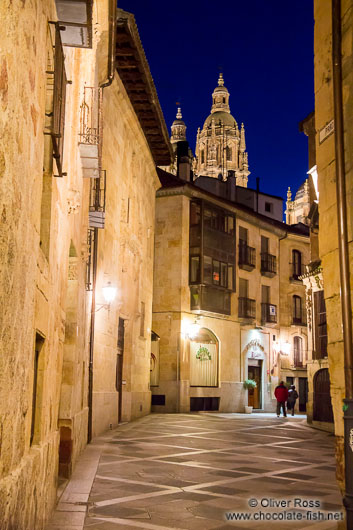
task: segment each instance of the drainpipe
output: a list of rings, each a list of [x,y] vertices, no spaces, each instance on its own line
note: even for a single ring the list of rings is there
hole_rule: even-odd
[[[347,228],[346,197],[345,168],[343,112],[342,93],[341,29],[341,0],[332,0],[332,52],[333,74],[334,117],[335,129],[335,153],[338,235],[341,291],[341,300],[343,331],[344,352],[345,396],[343,409],[344,413],[344,442],[345,464],[345,495],[343,500],[346,510],[347,530],[353,530],[353,393],[353,358],[352,335],[352,319],[350,285],[349,254]]]
[[[92,421],[93,413],[92,415],[93,401],[93,367],[94,345],[95,319],[96,295],[97,260],[98,250],[98,228],[94,228],[93,253],[93,257],[92,286],[92,295],[91,310],[90,331],[89,354],[89,370],[88,393],[88,424],[87,443],[90,443],[92,439]]]
[[[116,36],[116,0],[110,0],[109,5],[109,32],[108,55],[108,76],[106,81],[102,84],[100,84],[100,88],[104,88],[110,86],[114,78],[115,64],[115,58]]]

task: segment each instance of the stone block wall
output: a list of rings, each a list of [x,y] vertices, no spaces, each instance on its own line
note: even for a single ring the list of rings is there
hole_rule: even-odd
[[[338,460],[343,463],[343,424],[342,401],[345,395],[342,322],[340,295],[336,187],[334,135],[328,136],[320,143],[318,133],[316,134],[316,145],[319,192],[320,196],[319,207],[320,222],[319,239],[320,255],[322,262],[327,314],[328,342],[328,355],[331,386],[331,394],[334,416]],[[331,2],[327,0],[321,1],[315,0],[314,5],[315,31],[314,37],[315,67],[315,117],[317,133],[321,131],[334,117],[333,107]],[[351,279],[352,287],[353,264],[353,229],[352,216],[353,180],[352,151],[353,132],[352,128],[353,118],[353,71],[352,66],[353,4],[352,0],[342,0],[342,66],[345,160],[347,216]],[[343,467],[337,471],[341,486],[343,487]]]
[[[103,147],[102,166],[106,173],[106,220],[104,230],[98,230],[98,269],[96,294],[97,308],[104,303],[102,288],[109,280],[117,289],[117,296],[109,308],[100,308],[96,315],[94,359],[93,408],[93,435],[97,435],[112,426],[116,426],[118,421],[118,392],[116,386],[116,374],[118,327],[119,317],[125,321],[123,365],[123,378],[122,415],[120,420],[128,421],[149,413],[150,409],[149,376],[152,310],[154,217],[155,213],[155,192],[160,185],[151,153],[140,125],[122,82],[117,73],[111,86],[105,89],[103,97]]]
[[[89,182],[83,180],[77,148],[81,105],[84,84],[93,85],[95,81],[96,61],[95,54],[96,40],[92,50],[64,48],[66,75],[73,84],[67,85],[66,120],[63,163],[66,174],[61,178],[53,177],[57,172],[53,161],[49,135],[44,135],[48,106],[48,57],[53,58],[54,25],[48,23],[57,19],[54,0],[16,0],[0,4],[0,16],[3,26],[1,41],[3,51],[0,68],[0,208],[2,222],[0,241],[0,414],[1,419],[0,526],[2,530],[42,529],[55,503],[60,458],[60,471],[69,474],[87,438],[87,341],[85,280]],[[95,40],[100,37],[100,22],[96,20]],[[38,355],[38,371],[35,379],[36,355]],[[105,0],[95,1],[105,5]]]

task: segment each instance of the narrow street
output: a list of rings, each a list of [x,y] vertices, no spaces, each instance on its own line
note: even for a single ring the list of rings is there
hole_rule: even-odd
[[[154,414],[121,426],[114,431],[94,440],[81,457],[71,480],[63,493],[57,509],[47,530],[78,530],[83,528],[93,530],[137,529],[162,530],[172,529],[197,530],[234,528],[265,529],[273,525],[273,520],[254,520],[254,516],[266,519],[266,515],[290,512],[301,513],[300,520],[286,520],[274,521],[282,528],[300,529],[315,528],[322,530],[343,528],[343,523],[315,519],[318,513],[328,512],[335,513],[338,519],[344,511],[335,478],[334,436],[308,427],[304,416],[277,419],[273,414],[217,414],[171,415]],[[226,513],[251,514],[252,520],[227,522]],[[248,503],[251,498],[259,506],[251,508]]]

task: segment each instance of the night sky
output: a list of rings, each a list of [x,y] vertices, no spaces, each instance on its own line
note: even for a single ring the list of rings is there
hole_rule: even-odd
[[[187,126],[187,138],[194,152],[197,128],[202,126],[210,112],[212,91],[217,85],[219,71],[223,72],[225,84],[229,91],[231,113],[239,124],[244,121],[250,172],[248,187],[255,187],[256,177],[260,177],[260,189],[265,192],[285,197],[288,184],[294,192],[304,180],[308,169],[307,137],[298,131],[298,123],[314,109],[313,74],[313,2],[309,0],[248,0],[244,1],[234,0],[213,1],[181,0],[175,3],[157,0],[150,2],[143,0],[119,0],[118,7],[134,13],[169,132],[176,113],[176,101],[181,103],[183,118]]]

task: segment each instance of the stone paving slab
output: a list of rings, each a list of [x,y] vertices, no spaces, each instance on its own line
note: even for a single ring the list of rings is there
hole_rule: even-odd
[[[229,528],[257,530],[264,530],[276,525],[278,529],[305,530],[344,530],[344,523],[308,520],[308,511],[344,512],[342,501],[335,479],[334,437],[328,433],[308,428],[304,416],[275,419],[271,414],[209,414],[154,414],[118,428],[93,442],[84,452],[66,489],[50,524],[46,530],[117,530],[121,529],[170,530],[224,530]],[[260,510],[266,516],[270,512],[283,512],[292,508],[260,506],[263,498],[275,501],[285,500],[294,505],[294,498],[320,501],[320,508],[298,507],[294,510],[302,514],[303,520],[274,522],[267,520],[254,520],[253,515]],[[244,513],[243,519],[230,521],[225,517],[228,512]],[[248,502],[251,498],[260,503],[258,507],[250,508]],[[252,520],[245,520],[246,513]]]

